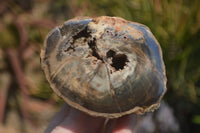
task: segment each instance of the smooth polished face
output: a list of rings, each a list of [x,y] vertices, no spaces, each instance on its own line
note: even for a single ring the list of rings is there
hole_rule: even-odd
[[[91,18],[78,18],[72,19],[64,23],[61,27],[57,27],[50,32],[46,39],[44,47],[41,51],[41,61],[42,67],[51,86],[57,95],[61,97],[70,105],[76,108],[92,115],[113,118],[119,117],[126,114],[133,113],[139,114],[156,109],[159,105],[161,99],[166,90],[166,82],[165,69],[162,57],[162,53],[158,43],[150,31],[146,26],[136,23],[124,20],[123,18],[102,16],[103,17]]]

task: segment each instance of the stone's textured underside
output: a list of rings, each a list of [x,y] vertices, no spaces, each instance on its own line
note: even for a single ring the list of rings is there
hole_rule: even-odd
[[[166,90],[166,82],[165,69],[162,57],[162,53],[158,43],[150,31],[146,26],[136,23],[127,21],[121,18],[115,17],[111,17],[101,16],[103,17],[91,18],[78,18],[72,19],[66,22],[61,26],[54,29],[50,32],[46,39],[44,47],[41,51],[41,64],[52,89],[70,105],[76,108],[92,115],[113,118],[119,117],[126,114],[133,113],[140,114],[148,111],[152,111],[158,107],[161,99]]]

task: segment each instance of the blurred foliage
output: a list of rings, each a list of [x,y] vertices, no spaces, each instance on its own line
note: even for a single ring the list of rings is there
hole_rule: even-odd
[[[41,48],[46,35],[55,25],[59,25],[68,19],[77,16],[100,16],[104,15],[113,16],[118,16],[128,20],[138,22],[147,25],[152,31],[162,47],[168,81],[167,85],[168,91],[164,98],[167,103],[172,107],[181,127],[180,128],[182,132],[195,132],[200,131],[200,120],[199,116],[200,110],[200,32],[200,1],[198,0],[144,0],[103,0],[99,1],[91,0],[55,0],[57,1],[49,0],[22,0],[9,0],[0,2],[0,72],[5,75],[9,73],[15,80],[17,77],[12,65],[11,66],[7,57],[7,50],[12,49],[16,50],[21,66],[22,71],[26,78],[26,88],[29,92],[28,96],[45,101],[52,99],[57,102],[58,99],[52,92],[40,68],[39,59],[40,48]],[[20,88],[20,84],[15,81],[15,85],[8,85],[13,87],[17,84],[16,88]],[[9,89],[7,93],[11,93]]]

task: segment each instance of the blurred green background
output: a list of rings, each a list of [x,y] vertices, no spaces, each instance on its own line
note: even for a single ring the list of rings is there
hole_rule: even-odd
[[[60,106],[62,102],[52,91],[49,86],[40,67],[40,62],[39,57],[41,48],[46,35],[51,29],[57,25],[61,25],[64,21],[77,16],[92,16],[92,17],[105,15],[112,16],[118,16],[128,20],[138,22],[147,25],[151,30],[159,42],[163,51],[163,57],[165,62],[168,81],[167,84],[168,91],[164,97],[165,102],[173,109],[173,112],[180,126],[180,132],[187,133],[195,133],[200,132],[200,0],[109,0],[11,0],[3,1],[0,1],[0,126],[0,132],[33,132],[32,129],[36,132],[42,132],[53,115]]]

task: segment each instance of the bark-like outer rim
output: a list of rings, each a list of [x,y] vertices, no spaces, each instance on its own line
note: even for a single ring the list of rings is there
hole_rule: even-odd
[[[41,66],[44,71],[45,74],[48,81],[50,85],[50,86],[56,94],[60,97],[68,104],[73,107],[90,115],[98,117],[102,117],[109,118],[111,119],[120,117],[126,115],[134,113],[135,114],[143,114],[146,112],[152,112],[160,106],[160,102],[162,98],[166,92],[166,84],[167,80],[166,75],[164,61],[162,65],[164,78],[165,78],[164,87],[164,91],[157,102],[149,106],[143,107],[136,106],[132,109],[127,111],[116,113],[103,113],[90,110],[70,100],[66,97],[62,95],[60,91],[59,92],[55,85],[51,83],[50,79],[50,75],[48,71],[47,66],[44,62],[45,56],[45,50],[47,46],[46,40],[52,33],[56,28],[62,27],[63,26],[58,26],[51,30],[46,37],[44,44],[43,49],[41,49],[40,57],[41,59]],[[132,22],[125,20],[126,21],[130,23],[133,23],[138,25],[145,26],[149,31],[152,35],[152,36],[156,42],[157,47],[158,46],[161,58],[163,61],[162,51],[157,40],[153,35],[148,27],[139,23],[135,22]],[[82,18],[77,18],[71,19],[65,22],[65,23],[72,20],[80,20],[85,18],[86,19],[94,19],[96,18],[84,17],[80,17]],[[124,19],[117,17],[111,17],[113,18],[117,18],[123,20],[124,20]],[[104,17],[108,17],[106,16],[101,16]]]

